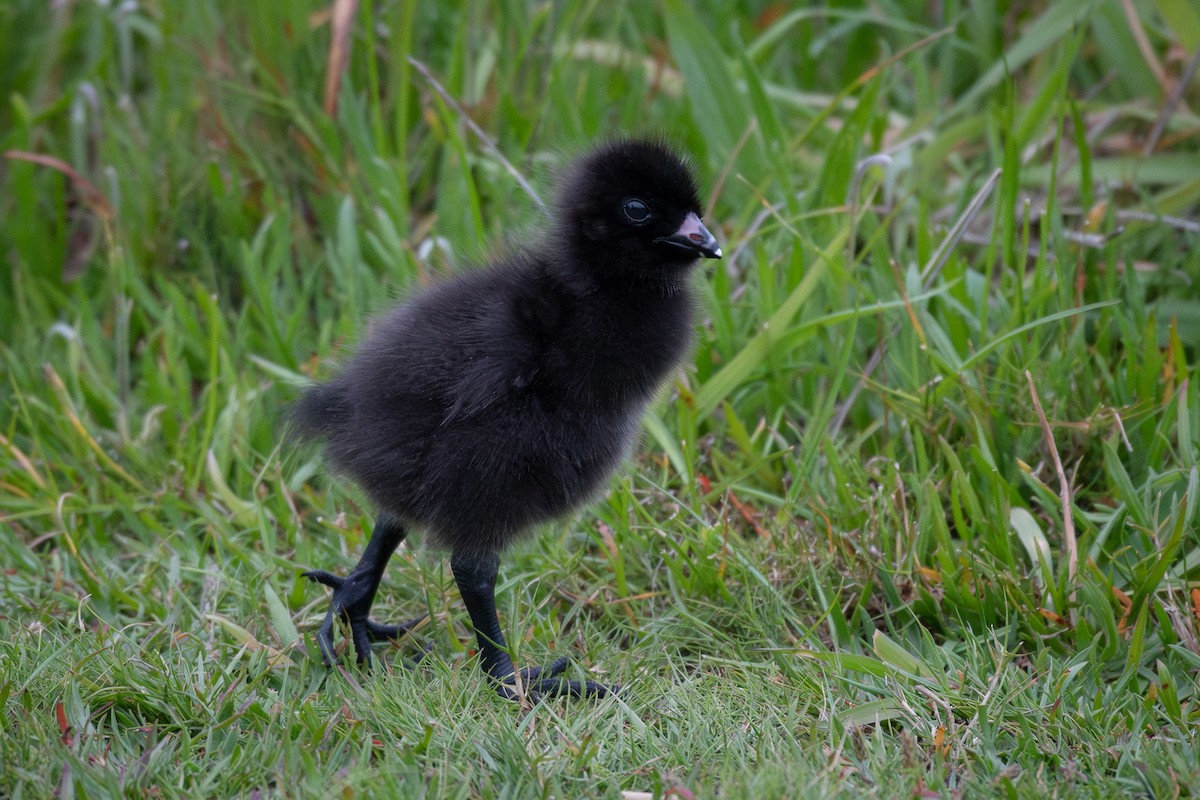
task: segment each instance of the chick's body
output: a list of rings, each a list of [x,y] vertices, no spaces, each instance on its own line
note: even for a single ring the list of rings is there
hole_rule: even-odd
[[[434,544],[453,550],[497,550],[532,525],[563,514],[591,498],[628,453],[647,401],[689,350],[691,298],[684,285],[640,292],[575,273],[561,278],[547,254],[507,258],[485,270],[464,274],[424,291],[380,321],[339,378],[319,389],[313,398],[325,418],[326,454],[333,468],[357,482],[379,506],[433,537]]]

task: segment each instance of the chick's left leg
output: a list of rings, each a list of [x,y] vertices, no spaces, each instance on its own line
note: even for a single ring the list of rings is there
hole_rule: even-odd
[[[480,555],[456,552],[452,555],[451,566],[456,582],[477,635],[481,667],[491,680],[496,690],[501,696],[511,700],[519,699],[516,677],[517,672],[509,654],[498,620],[494,595],[500,557],[495,553]],[[603,697],[616,688],[589,681],[577,681],[559,677],[568,664],[568,658],[561,657],[545,668],[534,667],[521,670],[520,675],[525,691],[535,698],[541,695],[567,695],[575,697]]]

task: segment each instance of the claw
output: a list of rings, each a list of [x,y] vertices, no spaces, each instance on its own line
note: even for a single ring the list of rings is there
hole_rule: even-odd
[[[424,646],[422,647],[420,653],[412,659],[409,659],[407,663],[409,663],[414,667],[420,664],[434,649],[434,642],[429,642]]]

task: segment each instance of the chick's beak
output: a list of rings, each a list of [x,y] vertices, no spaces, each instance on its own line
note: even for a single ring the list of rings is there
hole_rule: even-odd
[[[714,236],[709,232],[695,212],[689,212],[676,232],[668,236],[656,238],[654,241],[678,247],[695,252],[703,257],[721,259],[722,252]]]

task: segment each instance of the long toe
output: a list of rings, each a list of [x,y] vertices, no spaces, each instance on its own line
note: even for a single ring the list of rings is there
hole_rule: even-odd
[[[311,570],[302,573],[302,576],[321,584],[325,585],[336,590],[340,588],[344,584],[345,579],[324,570]]]
[[[528,691],[544,696],[566,696],[577,698],[599,699],[622,691],[622,687],[615,685],[610,686],[591,681],[578,681],[558,677],[537,680],[528,685]]]
[[[333,643],[333,632],[335,616],[332,604],[316,634],[316,639],[322,655],[322,659],[326,666],[332,666],[337,661]]]
[[[546,667],[531,667],[520,670],[521,687],[529,698],[535,701],[543,696],[567,696],[577,698],[599,699],[620,692],[622,687],[615,685],[611,686],[590,681],[578,681],[560,677],[569,663],[569,658],[564,656],[557,659]],[[515,676],[510,676],[507,680],[496,682],[496,691],[503,697],[510,700],[521,700]]]
[[[555,677],[560,675],[564,672],[570,661],[569,657],[563,656],[558,658],[548,666],[542,667],[528,667],[521,670],[521,678],[527,683],[531,683],[540,679],[546,679]]]
[[[428,614],[397,624],[382,624],[368,618],[366,621],[367,631],[372,641],[381,641],[398,640],[418,625],[428,618]]]
[[[352,619],[349,624],[357,662],[361,665],[369,665],[372,659],[371,638],[368,631],[367,620],[363,619],[356,621]]]

